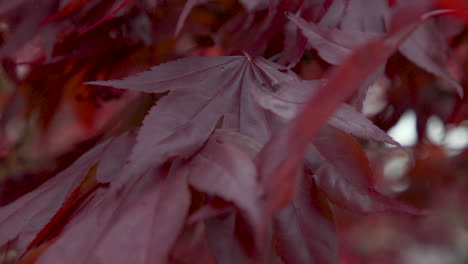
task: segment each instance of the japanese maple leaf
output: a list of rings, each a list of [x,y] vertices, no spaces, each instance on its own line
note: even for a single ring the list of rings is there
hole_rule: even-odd
[[[307,99],[315,95],[321,86],[325,84],[328,80],[322,80],[302,81],[293,80],[280,83],[275,93],[266,93],[261,90],[254,91],[253,95],[261,106],[266,109],[285,120],[292,120],[307,104]],[[382,130],[374,124],[361,113],[348,104],[341,104],[336,110],[332,116],[328,121],[329,124],[356,137],[363,139],[384,142],[395,146],[400,147],[400,144],[394,140]]]
[[[190,201],[186,178],[188,168],[172,169],[169,174],[165,173],[148,173],[144,179],[137,186],[133,185],[124,190],[125,195],[118,195],[114,192],[102,192],[97,194],[87,207],[71,221],[57,241],[40,257],[37,263],[61,263],[65,262],[74,263],[165,263],[169,252],[182,229],[187,214]],[[156,241],[164,241],[163,245],[155,249]],[[75,246],[70,248],[70,242]]]
[[[394,212],[416,214],[420,214],[422,211],[415,208],[392,199],[381,194],[375,189],[373,172],[367,157],[360,144],[350,136],[331,126],[325,126],[317,137],[313,140],[313,146],[308,149],[305,156],[305,166],[314,172],[313,178],[318,187],[325,193],[328,198],[340,207],[357,212],[365,213],[374,212]]]
[[[295,74],[287,70],[283,72],[283,67],[262,58],[251,58],[247,55],[209,58],[200,57],[186,58],[157,66],[147,72],[121,80],[89,83],[147,92],[163,92],[169,90],[169,95],[163,98],[150,110],[141,127],[127,167],[127,173],[137,175],[148,168],[157,166],[173,156],[188,158],[199,150],[222,117],[222,127],[250,137],[263,145],[270,137],[271,133],[288,120],[292,118],[306,105],[304,100],[315,92],[320,84],[301,81]],[[371,139],[397,145],[390,137],[350,106],[342,105],[330,121],[331,124],[355,136],[367,139]]]
[[[133,167],[145,167],[150,164],[161,163],[171,156],[179,156],[187,158],[203,144],[219,120],[223,117],[222,127],[239,132],[256,140],[262,144],[268,140],[273,130],[297,113],[305,104],[304,100],[318,88],[317,84],[304,82],[290,70],[283,71],[281,66],[260,57],[252,58],[247,56],[205,57],[192,57],[170,62],[154,67],[149,71],[121,80],[91,82],[87,84],[103,85],[139,91],[157,93],[170,91],[169,95],[161,99],[148,113],[139,132],[135,146],[130,157]],[[356,136],[382,141],[393,144],[398,144],[351,107],[346,105],[341,107],[331,121],[333,125]]]
[[[291,69],[300,61],[307,46],[307,39],[300,33],[300,29],[296,27],[291,23],[285,24],[284,35],[285,33],[284,47],[280,57],[277,63],[285,66],[286,68]]]
[[[63,209],[68,210],[66,202],[74,197],[73,195],[87,175],[94,177],[101,183],[108,183],[116,177],[117,173],[125,163],[128,154],[127,149],[132,146],[135,140],[135,134],[130,131],[119,136],[111,139],[94,147],[84,154],[71,165],[40,186],[35,190],[19,198],[15,201],[7,205],[0,208],[0,234],[2,234],[0,241],[0,245],[3,245],[9,241],[13,241],[18,254],[22,255],[26,249],[32,246],[40,246],[43,241],[42,235],[51,235],[44,232],[58,228],[60,232],[61,227],[54,226],[59,222],[68,221],[68,219],[60,219],[63,214]],[[107,191],[98,188],[95,192],[90,194],[93,196],[99,196]],[[98,165],[94,172],[89,172],[91,167]],[[75,238],[76,245],[80,244]],[[109,207],[102,211],[109,211]],[[55,243],[51,246],[55,248]],[[75,217],[72,217],[72,223]],[[66,222],[60,224],[69,224]]]
[[[96,170],[96,179],[102,181],[111,181],[110,188],[103,190],[98,190],[82,209],[78,211],[68,224],[64,228],[56,240],[38,259],[37,263],[130,263],[165,263],[171,248],[183,226],[187,215],[190,198],[187,186],[188,167],[175,161],[171,169],[151,170],[135,179],[126,177],[119,172],[125,164],[128,153],[127,149],[136,141],[133,133],[126,133],[113,139],[102,154],[101,158]],[[152,246],[157,239],[166,242],[156,250]],[[121,235],[127,231],[130,235]],[[133,235],[135,239],[127,239]]]
[[[164,178],[151,183],[149,189],[142,192],[135,202],[131,204],[124,214],[122,214],[105,235],[97,248],[96,257],[98,263],[166,263],[170,249],[171,249],[183,227],[190,203],[190,195],[187,184],[187,178],[188,170],[186,166],[181,166],[173,165],[170,171],[167,175],[156,175]],[[164,244],[159,242],[164,240]]]
[[[210,138],[203,148],[190,162],[190,173],[189,180],[192,186],[197,189],[212,196],[215,195],[235,204],[241,209],[254,226],[254,228],[258,228],[261,223],[261,197],[263,192],[257,179],[256,168],[254,159],[261,146],[248,137],[226,130],[217,130]]]
[[[235,203],[240,209],[240,214],[246,216],[254,225],[254,232],[262,228],[261,223],[257,223],[263,215],[262,201],[263,191],[258,181],[253,158],[257,153],[260,146],[254,142],[237,133],[224,130],[217,130],[210,138],[205,147],[191,160],[190,181],[195,188],[207,194],[214,195]],[[276,216],[273,233],[274,245],[274,253],[267,249],[263,251],[267,258],[277,255],[288,263],[335,263],[337,256],[337,245],[333,222],[326,198],[320,197],[319,190],[313,185],[313,178],[305,178],[301,188],[291,205]],[[243,263],[249,263],[244,251],[238,245],[239,241],[234,237],[234,227],[229,231],[226,221],[234,215],[225,211],[224,213],[210,216],[209,211],[206,218],[207,230],[216,233],[211,233],[215,238],[212,243],[218,261],[225,263],[236,263],[244,257]],[[220,227],[220,219],[225,223]]]
[[[274,232],[273,236],[276,250],[283,261],[287,263],[337,263],[338,259],[338,244],[333,216],[327,200],[313,182],[312,178],[303,178],[296,194],[294,201],[287,207],[281,210],[274,219]]]
[[[337,171],[333,177],[321,177],[321,173],[315,175],[319,181],[319,186],[332,195],[333,200],[351,209],[362,212],[394,210],[396,203],[389,200],[384,200],[373,187],[373,174],[366,156],[361,147],[352,137],[336,129],[337,128],[359,138],[387,143],[400,147],[398,143],[349,105],[343,103],[328,121],[330,125],[326,125],[308,149],[305,158],[306,166],[314,172],[324,165],[332,167]],[[314,95],[320,87],[322,81],[292,81],[278,89],[275,94],[255,94],[260,104],[274,113],[287,119],[293,118],[304,108],[306,99]],[[358,199],[352,199],[345,195],[353,193],[361,195]],[[372,206],[363,206],[363,199],[367,199]],[[415,211],[408,207],[406,211]],[[328,181],[331,185],[324,184]],[[376,198],[374,202],[372,195]]]
[[[202,150],[186,165],[173,165],[170,171],[155,168],[134,180],[118,172],[125,164],[127,149],[135,141],[131,134],[125,134],[114,139],[103,154],[96,171],[96,179],[103,181],[112,181],[109,190],[99,190],[93,198],[68,224],[56,240],[38,259],[38,263],[62,263],[66,261],[70,263],[166,263],[170,251],[185,222],[190,198],[187,187],[187,180],[196,188],[210,195],[218,195],[226,200],[235,202],[248,217],[258,216],[255,205],[250,199],[257,199],[260,194],[256,188],[256,172],[253,157],[260,148],[252,142],[252,146],[244,144],[245,138],[235,133],[221,130],[216,132]],[[207,229],[210,239],[217,238],[213,243],[214,253],[220,261],[231,256],[216,249],[223,245],[220,241],[225,241],[238,246],[238,258],[243,256],[242,249],[234,237],[225,237],[225,233],[214,234],[211,230],[216,230],[215,217],[209,217]],[[159,241],[164,241],[164,245],[155,251],[153,247]],[[223,250],[233,250],[229,246]],[[129,233],[128,237],[121,234]],[[127,239],[132,236],[137,236],[132,239]],[[203,224],[202,220],[196,224]],[[219,235],[224,237],[220,240]]]
[[[169,95],[162,98],[148,113],[139,132],[135,146],[129,159],[129,170],[143,170],[149,166],[161,164],[169,158],[175,156],[187,158],[201,147],[222,117],[222,128],[230,129],[253,138],[262,144],[269,139],[272,129],[279,124],[271,114],[256,102],[252,94],[254,90],[261,90],[273,92],[282,81],[293,80],[300,78],[290,71],[282,72],[278,70],[279,66],[263,58],[253,58],[247,56],[205,57],[190,57],[157,66],[146,72],[121,80],[92,82],[88,84],[102,85],[154,93],[170,91]]]
[[[395,26],[392,34],[383,40],[372,41],[356,49],[333,73],[327,81],[308,101],[307,106],[288,123],[277,132],[264,147],[258,157],[259,165],[259,176],[265,187],[267,204],[271,207],[267,210],[268,215],[273,215],[292,201],[299,178],[297,174],[308,145],[319,135],[322,127],[344,101],[365,82],[367,78],[395,52],[399,46],[418,26],[418,18],[412,18],[408,24]],[[351,181],[363,187],[366,183],[366,178],[353,172]],[[324,177],[331,183],[337,183],[330,177]],[[358,169],[367,167],[364,162]],[[340,193],[345,196],[350,194],[345,191]],[[278,186],[282,186],[281,192],[277,192]],[[339,179],[346,179],[343,174]]]
[[[423,69],[446,81],[449,84],[461,95],[463,95],[463,89],[450,75],[448,71],[447,60],[447,55],[448,46],[438,31],[426,20],[434,15],[429,13],[421,16],[420,20],[413,34],[406,39],[399,47],[399,51],[408,59]],[[342,63],[344,59],[350,55],[356,48],[372,40],[382,39],[388,33],[379,31],[365,31],[360,28],[347,28],[343,29],[324,27],[308,22],[297,16],[289,14],[288,18],[301,29],[303,33],[308,39],[311,46],[318,51],[319,55],[326,61],[336,65]]]
[[[209,58],[201,57],[186,58],[157,66],[147,72],[121,80],[89,83],[148,92],[163,92],[169,90],[169,95],[163,98],[151,109],[140,128],[136,143],[129,158],[129,163],[123,171],[127,179],[138,178],[141,173],[152,168],[156,168],[171,157],[180,157],[191,160],[189,180],[192,186],[202,192],[220,197],[235,204],[252,225],[258,245],[262,245],[262,239],[267,236],[266,229],[269,223],[268,208],[277,206],[275,201],[264,202],[263,194],[273,189],[278,191],[279,198],[295,181],[285,180],[275,185],[268,183],[270,175],[264,175],[253,158],[260,147],[255,151],[244,145],[250,140],[237,140],[243,143],[233,143],[232,138],[225,140],[220,132],[211,133],[216,126],[221,127],[232,133],[253,139],[251,144],[260,146],[268,140],[271,134],[287,121],[295,117],[307,104],[306,99],[318,92],[322,82],[309,82],[303,81],[293,73],[276,64],[262,58],[251,58],[247,55]],[[367,199],[373,199],[366,188],[372,185],[367,159],[357,143],[350,147],[345,144],[334,153],[333,139],[324,144],[314,142],[311,148],[320,150],[319,155],[314,161],[321,165],[328,164],[339,171],[337,180],[342,180],[351,188],[356,184],[359,188],[360,194]],[[335,126],[358,137],[399,145],[392,139],[349,105],[342,105],[329,122]],[[340,200],[347,190],[340,189],[335,193],[322,184],[331,197]],[[360,154],[355,158],[350,158],[349,162],[338,157],[338,150],[351,155]],[[278,151],[282,152],[291,146],[278,145]],[[357,159],[362,162],[354,164]],[[380,206],[383,202],[375,202]]]

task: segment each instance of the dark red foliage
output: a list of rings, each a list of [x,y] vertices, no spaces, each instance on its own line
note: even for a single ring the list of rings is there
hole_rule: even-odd
[[[30,0],[0,1],[1,60],[0,82],[6,89],[0,93],[0,191],[9,181],[28,182],[27,175],[39,174],[41,184],[32,190],[9,190],[0,200],[0,263],[118,263],[171,263],[285,263],[323,264],[346,263],[408,263],[404,253],[398,254],[394,240],[386,252],[360,256],[350,242],[359,219],[398,219],[395,229],[410,229],[410,219],[423,223],[442,207],[432,207],[420,176],[429,166],[420,150],[441,158],[430,167],[444,174],[451,172],[445,156],[429,147],[423,136],[429,117],[440,116],[445,124],[462,124],[466,117],[467,101],[463,98],[467,82],[468,34],[463,21],[466,17],[463,1],[311,0]],[[418,115],[419,146],[413,149],[402,146],[385,132],[406,112],[414,108]],[[406,158],[412,169],[407,175],[414,184],[399,197],[380,170],[395,156]],[[459,175],[451,179],[430,178],[445,191],[433,192],[447,201],[464,200],[468,182]],[[371,90],[386,80],[384,105],[372,121],[363,113]],[[90,139],[100,143],[66,161],[60,157],[72,151],[75,145]],[[454,167],[466,170],[466,151],[447,160]],[[430,106],[436,99],[428,94],[442,89],[446,95],[446,103]],[[453,238],[433,235],[434,243],[447,243]],[[414,229],[414,239],[423,239],[423,231]],[[452,196],[448,195],[455,186],[452,179],[461,183]],[[53,161],[68,162],[69,167],[55,166]],[[461,218],[467,219],[467,208],[456,208],[463,212]]]

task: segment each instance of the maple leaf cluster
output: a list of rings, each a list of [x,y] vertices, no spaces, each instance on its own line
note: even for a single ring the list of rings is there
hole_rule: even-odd
[[[392,192],[377,169],[394,155],[405,157],[415,171],[425,159],[414,149],[403,147],[386,133],[409,108],[419,110],[418,133],[422,135],[430,116],[440,116],[446,124],[460,125],[467,117],[466,85],[467,31],[464,24],[468,16],[463,1],[429,0],[407,1],[373,0],[189,0],[185,1],[131,0],[23,0],[0,2],[1,59],[0,80],[6,89],[0,92],[0,263],[279,263],[359,263],[352,244],[354,226],[347,227],[339,222],[349,217],[359,219],[368,214],[422,221],[432,213],[428,202]],[[368,104],[368,94],[379,87],[387,92],[387,100],[376,112],[366,116],[363,112]],[[456,176],[457,183],[443,189],[449,191],[458,186],[456,197],[468,189],[467,177]],[[446,101],[432,108],[428,105],[435,100],[428,93],[444,93]],[[456,168],[464,168],[465,151],[452,157]],[[449,166],[433,161],[433,167],[450,174]],[[398,256],[385,263],[398,263],[404,257]],[[411,226],[403,220],[395,229]],[[429,147],[421,135],[421,146]]]

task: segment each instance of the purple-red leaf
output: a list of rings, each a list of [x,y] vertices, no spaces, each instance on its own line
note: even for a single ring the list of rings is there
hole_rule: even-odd
[[[345,31],[335,28],[326,28],[307,22],[298,16],[288,14],[288,18],[296,25],[300,28],[309,41],[310,45],[317,50],[320,57],[331,64],[338,64],[342,63],[344,59],[352,53],[354,49],[368,42],[382,37],[382,34],[370,32],[354,31],[349,30]]]
[[[125,165],[125,160],[129,154],[128,150],[135,141],[135,133],[129,132],[121,135],[111,140],[103,151],[102,157],[96,170],[96,177],[98,181],[106,182],[110,182],[110,188],[104,189],[98,189],[86,202],[84,207],[76,213],[76,214],[66,226],[58,238],[43,254],[38,260],[38,263],[95,263],[96,260],[95,249],[99,244],[104,236],[117,220],[124,208],[136,200],[140,197],[140,190],[146,188],[148,175],[154,177],[153,171],[143,177],[128,178],[132,175],[122,175],[121,170]]]
[[[461,97],[463,95],[463,89],[459,83],[454,80],[448,71],[447,58],[446,53],[449,48],[442,36],[429,22],[422,25],[401,45],[399,50],[404,56],[417,65],[428,72],[431,73],[445,81],[457,91]]]
[[[299,28],[294,27],[291,23],[285,24],[285,34],[284,47],[280,57],[277,63],[283,65],[288,69],[291,69],[297,65],[302,57],[307,46],[307,39],[299,32]]]
[[[218,57],[214,58],[208,57],[189,57],[172,61],[153,67],[149,70],[121,80],[99,81],[88,82],[87,84],[99,85],[145,92],[150,93],[161,93],[167,91],[172,91],[180,89],[195,89],[194,86],[205,86],[214,87],[221,82],[229,71],[239,65],[231,63],[238,61],[239,57]]]
[[[292,14],[288,14],[288,18],[301,29],[303,33],[308,39],[310,44],[324,60],[332,64],[339,64],[359,46],[369,41],[374,40],[381,39],[385,36],[384,29],[388,26],[384,25],[382,30],[372,29],[371,24],[378,24],[379,20],[375,17],[375,22],[369,21],[362,25],[356,25],[344,23],[345,26],[340,29],[334,28],[327,28],[307,22],[303,19]],[[432,16],[428,15],[422,15],[417,23],[418,28],[403,42],[399,48],[403,55],[423,69],[446,81],[461,95],[463,95],[463,89],[450,75],[447,70],[446,45],[442,38],[441,34],[434,29],[426,20]],[[361,1],[351,1],[352,5],[356,2]],[[381,2],[380,0],[375,2]]]
[[[17,238],[17,253],[21,255],[26,249],[29,244],[46,225],[52,218],[67,198],[79,185],[88,173],[88,171],[99,159],[109,142],[106,142],[95,147],[83,155],[69,167],[51,179],[40,186],[35,190],[19,198],[15,201],[7,205],[0,208],[0,245],[3,245],[9,241]]]
[[[205,146],[194,158],[191,162],[190,171],[190,183],[198,190],[211,195],[215,195],[234,203],[247,215],[247,217],[256,228],[260,225],[262,208],[260,203],[261,199],[262,191],[257,181],[256,168],[253,159],[255,155],[249,155],[253,150],[244,151],[229,142],[229,138],[235,136],[225,131],[217,131],[210,139]],[[243,148],[247,148],[250,146],[244,145]],[[246,142],[252,141],[247,138]],[[257,152],[260,148],[261,147],[257,147]]]
[[[129,151],[128,150],[132,148],[135,143],[136,136],[134,131],[125,133],[111,140],[103,154],[100,162],[96,172],[96,179],[98,182],[107,183],[113,181],[117,175],[123,167],[129,155]]]
[[[289,71],[285,73],[278,71],[282,67],[262,58],[251,58],[247,56],[232,56],[234,57],[196,58],[187,58],[153,67],[150,71],[119,81],[94,82],[90,84],[108,85],[118,88],[123,88],[148,92],[161,92],[169,90],[169,95],[161,99],[150,111],[146,117],[139,131],[136,144],[129,159],[130,163],[128,167],[130,174],[135,174],[144,170],[150,166],[161,164],[169,158],[175,156],[187,158],[199,149],[214,128],[218,120],[222,117],[222,127],[232,129],[263,143],[269,139],[272,130],[277,125],[268,112],[263,109],[251,94],[258,89],[271,94],[283,82],[299,79],[295,74]]]
[[[305,163],[314,173],[314,178],[318,186],[326,193],[329,198],[337,204],[348,209],[360,212],[372,212],[397,211],[411,213],[422,213],[418,209],[402,204],[377,192],[373,186],[374,184],[373,173],[365,153],[361,148],[360,144],[355,141],[352,137],[342,132],[335,128],[329,126],[322,129],[320,135],[316,137],[311,148],[306,152]]]
[[[271,111],[278,116],[286,120],[290,120],[306,106],[306,99],[314,95],[324,81],[290,81],[279,83],[279,89],[274,93],[269,93],[259,90],[254,90],[253,95],[258,103],[264,108]],[[351,106],[347,104],[341,104],[328,122],[330,124],[356,137],[363,139],[369,139],[401,147],[399,143],[395,141],[381,129],[375,125],[361,113]]]
[[[198,223],[194,225],[185,228],[184,232],[180,235],[174,247],[171,252],[170,257],[169,264],[216,264],[216,260],[210,247],[207,239],[206,228],[206,223]]]
[[[58,238],[40,257],[37,263],[41,264],[70,263],[74,264],[85,263],[95,264],[102,263],[164,263],[185,222],[190,202],[190,195],[187,184],[188,169],[185,165],[179,166],[173,165],[170,173],[163,169],[152,170],[132,181],[128,180],[127,185],[108,190],[99,190],[77,214],[64,229]],[[165,241],[162,246],[153,247],[157,241]]]
[[[323,14],[321,14],[320,22],[318,23],[322,26],[329,27],[334,27],[338,26],[351,0],[334,0],[332,1],[324,1],[323,5],[325,9]]]
[[[285,126],[277,132],[273,136],[259,154],[259,175],[266,192],[267,213],[266,217],[269,217],[292,201],[296,186],[298,170],[307,147],[314,137],[319,133],[320,129],[327,121],[341,104],[355,92],[368,78],[374,72],[388,59],[401,43],[414,29],[415,25],[411,24],[382,41],[373,41],[359,48],[351,55],[332,73],[329,79],[309,100],[304,110]],[[281,191],[277,192],[280,187]]]
[[[428,213],[424,210],[418,209],[410,205],[405,204],[389,197],[383,195],[378,192],[371,186],[359,186],[349,181],[339,173],[333,167],[325,165],[315,172],[314,179],[320,189],[323,190],[332,201],[339,206],[352,211],[363,213],[388,212],[405,213],[416,215],[423,215]]]
[[[234,233],[236,220],[236,213],[232,213],[227,215],[216,217],[218,218],[211,219],[206,222],[207,226],[207,233],[210,244],[218,263],[235,264],[241,263],[250,264],[255,263],[251,260],[243,249],[241,244],[239,240],[235,237]]]
[[[113,217],[117,216],[118,203],[109,203],[108,190],[98,190],[93,197],[79,213],[66,225],[59,238],[41,255],[37,261],[38,264],[54,264],[65,263],[75,264],[88,263],[92,264],[96,263],[94,254],[97,246],[106,229],[113,223]],[[114,202],[117,198],[113,197]]]
[[[387,143],[398,147],[402,147],[399,143],[394,140],[387,134],[385,132],[375,125],[361,113],[357,111],[351,106],[347,104],[342,104],[337,110],[330,120],[329,119],[329,124],[334,126],[356,137],[363,139],[370,139],[375,141]]]
[[[313,140],[313,148],[320,153],[320,156],[324,159],[324,163],[328,164],[334,168],[339,174],[350,182],[359,186],[366,186],[373,185],[373,173],[366,155],[362,149],[360,144],[347,134],[331,126],[324,126],[321,130],[319,135]],[[317,160],[311,160],[308,156],[305,159],[306,164],[312,164],[317,162]],[[318,169],[314,165],[311,169]]]
[[[274,232],[275,246],[278,253],[282,260],[286,263],[298,263],[333,264],[338,262],[338,246],[333,218],[331,214],[327,199],[321,196],[310,178],[304,178],[300,186],[295,199],[291,205],[281,210],[275,218],[274,225]]]
[[[112,263],[116,264],[123,263],[166,263],[169,252],[176,240],[183,227],[190,203],[190,195],[187,185],[187,181],[188,169],[184,166],[178,167],[174,165],[169,174],[161,181],[157,181],[142,194],[129,208],[124,209],[125,212],[106,235],[96,249],[97,258],[99,263]]]
[[[217,122],[221,117],[222,112],[218,112],[219,109],[224,107],[224,98],[215,97],[213,100],[202,92],[198,93],[194,93],[184,90],[179,90],[171,93],[167,96],[158,101],[157,105],[152,108],[145,118],[141,127],[138,132],[136,143],[131,152],[128,165],[125,169],[125,174],[137,175],[152,167],[156,167],[160,165],[170,158],[175,157],[187,158],[200,148],[213,130]]]

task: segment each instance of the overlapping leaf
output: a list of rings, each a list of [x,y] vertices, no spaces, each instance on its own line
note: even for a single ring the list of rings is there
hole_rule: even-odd
[[[302,57],[307,46],[307,39],[300,33],[300,29],[296,27],[291,23],[285,24],[285,34],[284,47],[280,57],[277,63],[286,66],[286,68],[290,69],[297,65]]]
[[[136,144],[130,157],[130,161],[133,167],[144,168],[152,164],[160,164],[170,157],[177,156],[187,158],[200,148],[216,125],[219,120],[223,118],[222,127],[231,129],[253,138],[262,143],[267,141],[275,124],[269,112],[264,110],[254,99],[251,94],[255,90],[274,91],[281,81],[298,80],[297,76],[290,72],[284,73],[277,70],[279,66],[261,58],[253,58],[242,56],[201,58],[187,58],[161,65],[153,68],[149,71],[120,81],[96,82],[91,83],[148,92],[161,92],[169,90],[169,95],[161,99],[148,113],[139,132]]]
[[[411,214],[417,214],[423,212],[408,205],[399,202],[381,194],[374,188],[374,180],[373,173],[366,155],[359,144],[350,136],[330,126],[326,126],[314,140],[313,147],[309,148],[306,154],[305,161],[306,165],[315,172],[314,177],[316,183],[327,195],[331,200],[340,206],[353,211],[369,213],[370,212],[384,212],[388,211],[405,212]]]
[[[94,148],[86,153],[71,166],[40,186],[35,190],[21,197],[14,202],[0,208],[0,246],[8,242],[16,239],[16,249],[18,254],[22,254],[40,231],[44,228],[60,208],[69,195],[76,189],[87,174],[88,170],[99,160],[109,141]]]
[[[63,234],[39,259],[37,263],[62,263],[66,261],[72,263],[127,263],[131,261],[138,263],[164,263],[184,223],[190,201],[186,180],[187,169],[183,167],[179,169],[174,169],[169,175],[149,173],[145,179],[139,182],[138,187],[132,186],[127,187],[125,192],[131,196],[120,196],[113,192],[99,193],[81,214],[76,217],[65,230]],[[156,244],[150,242],[158,240],[166,241],[164,247],[159,246],[156,251],[152,246]],[[123,236],[121,232],[130,232]],[[155,177],[159,178],[156,180],[150,180]]]
[[[96,178],[103,180],[111,180],[110,188],[97,192],[83,209],[70,221],[57,241],[48,248],[39,259],[37,263],[62,263],[66,261],[70,263],[106,263],[110,260],[114,263],[120,261],[127,263],[132,260],[141,263],[159,261],[164,262],[185,221],[190,201],[187,185],[187,177],[188,169],[184,166],[178,168],[176,164],[170,173],[165,170],[152,170],[134,179],[129,179],[127,175],[121,174],[121,169],[125,164],[125,154],[129,154],[125,146],[131,145],[135,137],[130,133],[117,137],[107,149],[96,172]],[[147,253],[152,244],[147,239],[162,239],[167,242],[165,248],[159,247],[157,252],[151,248],[151,256]],[[129,253],[123,252],[121,246],[127,243],[132,243],[131,247],[123,246],[133,252]],[[127,239],[138,232],[143,232],[138,237],[131,240]],[[115,247],[119,247],[123,255],[115,254]],[[122,232],[131,232],[130,236],[121,236]],[[172,202],[166,203],[170,196],[174,198]],[[167,224],[165,228],[153,229]],[[138,239],[142,243],[133,243]],[[173,207],[178,203],[181,207]],[[139,223],[134,226],[130,223]]]
[[[285,263],[336,263],[338,259],[338,245],[333,217],[331,214],[327,199],[323,198],[313,183],[311,178],[304,178],[300,186],[295,199],[292,204],[280,211],[276,217],[274,224],[275,232],[274,236],[276,241],[275,245],[279,255]]]
[[[304,99],[319,92],[320,82],[304,82],[292,73],[280,71],[281,67],[263,59],[238,56],[211,58],[188,58],[155,67],[149,71],[120,81],[92,82],[91,84],[104,85],[148,92],[162,92],[170,89],[169,95],[161,100],[148,114],[139,133],[137,142],[130,159],[134,167],[141,170],[162,163],[172,156],[189,157],[204,143],[219,119],[223,118],[222,127],[236,131],[255,139],[260,143],[266,142],[274,130],[286,120],[293,118],[305,106]],[[350,106],[344,105],[339,108],[329,123],[355,136],[393,144],[399,146],[396,142]],[[355,165],[352,160],[341,164],[339,156],[329,154],[335,153],[330,141],[323,144],[316,145],[321,151],[326,161],[334,162],[343,177],[353,184],[357,181],[359,186],[372,186],[372,181],[361,182],[358,177],[371,178],[367,165]],[[224,188],[207,191],[236,202],[244,211],[252,205],[240,200],[239,193],[229,195],[229,189]],[[273,172],[268,169],[269,173],[261,172],[263,181],[276,190],[276,183],[270,182],[269,177]],[[267,156],[292,147],[289,141],[287,145],[278,144]],[[288,182],[289,188],[295,189],[294,181],[282,179],[277,184]],[[351,151],[359,145],[350,148],[346,147],[339,151]],[[275,199],[281,204],[281,195],[276,195]],[[284,189],[286,198],[293,194]],[[206,191],[215,186],[206,186],[201,189]],[[274,166],[275,162],[268,162],[268,168]],[[353,172],[351,177],[347,177],[348,170]],[[366,159],[361,153],[357,158]],[[251,218],[254,209],[249,209]],[[243,160],[239,155],[236,159]],[[302,126],[308,122],[304,120]]]
[[[288,17],[291,21],[301,29],[303,33],[308,39],[311,46],[318,51],[319,56],[331,64],[335,64],[336,65],[342,63],[344,59],[350,55],[356,48],[372,40],[382,37],[382,33],[355,31],[350,30],[346,31],[335,28],[322,27],[313,23],[309,23],[300,17],[289,14]]]
[[[254,90],[253,95],[262,107],[287,120],[289,120],[297,115],[305,107],[307,99],[314,95],[325,81],[298,81],[294,80],[285,82],[279,84],[279,87],[274,94],[265,92],[261,90]],[[341,104],[328,122],[332,125],[356,137],[363,139],[369,139],[390,144],[399,147],[401,146],[388,135],[350,105],[346,104]]]
[[[262,190],[257,181],[255,164],[253,160],[256,154],[255,149],[245,151],[232,144],[229,139],[233,137],[239,137],[243,143],[242,148],[248,147],[249,140],[234,133],[225,131],[217,131],[210,139],[205,146],[194,158],[191,162],[190,177],[190,183],[197,189],[205,193],[222,197],[224,200],[234,202],[247,216],[257,229],[261,222],[261,198]]]
[[[317,50],[320,56],[326,61],[332,64],[340,64],[347,57],[358,47],[369,41],[373,40],[382,39],[387,33],[381,30],[371,31],[373,30],[366,31],[357,26],[351,29],[347,28],[342,29],[321,27],[312,23],[308,23],[300,17],[288,14],[288,18],[301,29],[303,33],[308,39],[312,47]],[[429,24],[431,23],[424,21],[431,16],[422,16],[417,26],[418,27],[399,48],[403,55],[423,69],[446,81],[450,85],[460,94],[463,95],[463,88],[452,78],[448,72],[446,51],[448,48],[439,33]],[[373,23],[376,24],[380,21],[376,18]],[[367,23],[371,26],[371,20]],[[344,23],[346,26],[350,23]]]
[[[259,157],[259,175],[265,187],[269,208],[268,213],[273,214],[293,200],[298,178],[297,173],[308,145],[319,133],[321,128],[343,102],[365,82],[369,75],[376,71],[384,63],[415,28],[415,24],[410,24],[402,28],[397,29],[395,33],[385,40],[371,42],[359,48],[340,65],[330,77],[328,81],[308,100],[307,105],[295,118],[274,135],[262,150]],[[283,187],[280,193],[277,192],[277,185]]]
[[[17,253],[21,255],[27,247],[36,246],[40,246],[44,239],[50,239],[48,231],[57,232],[56,227],[49,225],[67,224],[68,219],[58,219],[61,217],[66,217],[62,211],[74,206],[65,202],[75,202],[73,199],[75,191],[79,189],[83,180],[88,174],[88,170],[93,166],[103,160],[103,165],[96,173],[102,181],[104,178],[107,182],[115,177],[120,168],[124,163],[125,149],[118,151],[122,146],[130,144],[134,139],[133,133],[126,133],[122,135],[107,141],[91,149],[69,167],[33,191],[25,195],[12,203],[0,208],[0,232],[2,235],[0,242],[1,246],[10,240],[16,240],[15,249]],[[90,195],[102,195],[105,191],[98,189]],[[65,252],[60,250],[60,253],[65,255],[76,248],[71,247]],[[76,239],[74,245],[79,245],[80,239]],[[118,164],[110,164],[109,159]],[[95,177],[94,172],[88,176]],[[55,247],[55,242],[51,247]],[[53,261],[45,263],[55,263]],[[31,244],[32,240],[36,243]]]
[[[175,168],[161,181],[157,181],[137,200],[127,210],[112,227],[98,246],[96,254],[99,263],[166,263],[169,252],[182,229],[190,204],[190,195],[187,187],[187,175],[188,171],[186,167]],[[159,242],[164,240],[164,245]]]
[[[173,249],[172,249],[168,263],[173,264],[213,264],[217,263],[210,246],[208,241],[206,223],[198,223],[198,224],[185,228],[184,232],[180,235]]]
[[[242,248],[241,244],[236,238],[234,234],[236,219],[236,213],[230,213],[232,214],[225,215],[209,220],[207,224],[207,233],[208,239],[213,250],[213,253],[217,259],[218,263],[224,263],[231,264],[242,263],[251,264],[256,262],[251,260]]]
[[[245,147],[231,146],[221,138],[219,133],[212,136],[202,151],[197,152],[207,139],[220,119],[223,121],[217,125],[249,137],[261,144],[267,141],[272,133],[287,120],[291,119],[306,106],[305,99],[319,91],[320,82],[304,82],[292,73],[279,71],[282,67],[261,58],[251,58],[246,56],[211,58],[188,58],[154,67],[149,71],[122,80],[91,82],[95,85],[109,85],[114,87],[149,92],[160,92],[169,91],[169,95],[163,98],[150,111],[141,126],[136,144],[131,155],[128,173],[136,175],[175,156],[189,158],[194,154],[190,179],[193,186],[205,193],[221,197],[236,204],[258,230],[260,237],[266,236],[266,223],[269,210],[287,205],[291,200],[296,184],[294,180],[283,178],[277,181],[269,180],[276,172],[265,173],[265,167],[261,167],[259,176],[252,160],[252,154],[242,153]],[[343,105],[339,110],[331,122],[336,126],[359,137],[398,144],[350,106]],[[368,170],[363,170],[351,160],[341,162],[333,146],[327,142],[317,146],[341,173],[340,177],[359,182],[358,186],[371,185],[371,181],[359,181],[360,177],[371,177]],[[275,201],[268,200],[267,205],[260,199],[265,187],[267,192],[275,192]],[[269,154],[284,153],[284,149],[292,148],[289,141],[287,145],[276,144],[275,150],[269,149]],[[276,163],[267,161],[269,167],[273,168]],[[347,169],[352,172],[352,176],[346,178]],[[316,162],[327,163],[321,156]],[[364,155],[358,155],[356,159],[366,159]],[[353,148],[344,148],[345,153]],[[264,166],[263,160],[260,160],[260,166]],[[297,175],[297,169],[290,172]]]

